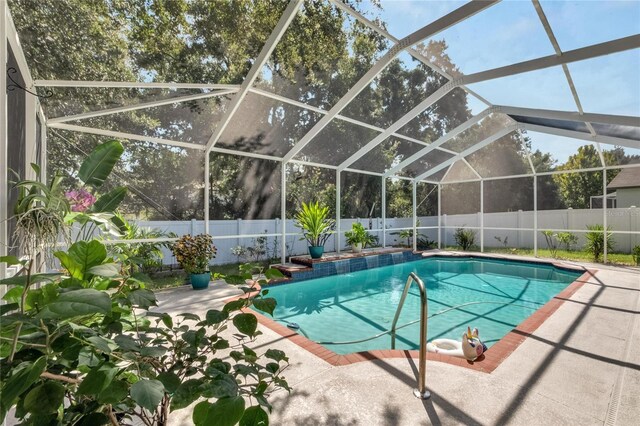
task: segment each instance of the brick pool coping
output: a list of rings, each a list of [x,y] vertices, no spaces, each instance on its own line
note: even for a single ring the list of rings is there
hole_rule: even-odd
[[[427,360],[436,361],[459,366],[486,373],[491,373],[505,360],[537,329],[568,299],[578,290],[582,287],[589,277],[594,276],[597,270],[583,268],[584,273],[568,286],[488,349],[479,359],[474,362],[444,354],[427,352]],[[326,362],[334,366],[341,366],[353,364],[358,362],[394,358],[419,358],[419,350],[377,350],[356,352],[344,355],[338,354],[292,330],[280,323],[260,313],[250,309],[243,309],[244,312],[253,314],[258,319],[259,323]],[[246,297],[246,294],[228,299],[227,301],[235,300]],[[556,264],[549,262],[538,262],[549,264]]]

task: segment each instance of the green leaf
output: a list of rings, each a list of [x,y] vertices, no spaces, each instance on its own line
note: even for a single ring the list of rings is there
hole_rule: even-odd
[[[284,274],[279,270],[274,268],[268,268],[264,273],[265,277],[269,280],[278,279],[284,278]]]
[[[43,273],[41,274],[34,274],[29,277],[26,275],[18,275],[0,280],[0,284],[24,286],[28,281],[33,284],[44,282],[51,282],[62,275],[58,273]]]
[[[228,375],[222,375],[215,379],[208,385],[206,394],[205,396],[219,399],[225,397],[234,397],[238,395],[238,384],[232,376]]]
[[[235,425],[240,421],[244,414],[245,402],[241,396],[222,398],[212,404],[206,402],[197,404],[198,409],[194,411],[192,418],[196,426],[231,426]]]
[[[112,212],[116,210],[125,197],[127,192],[127,187],[117,187],[99,197],[90,209],[94,212]]]
[[[183,317],[185,320],[200,321],[200,317],[198,315],[190,313],[182,313],[177,316],[179,316]]]
[[[265,352],[265,356],[270,359],[272,359],[278,362],[283,361],[288,361],[288,358],[283,351],[275,349],[269,349]]]
[[[17,303],[7,303],[9,304],[0,305],[0,315],[4,315],[6,313],[10,312],[19,308],[19,304]]]
[[[100,336],[91,336],[85,339],[92,344],[96,348],[105,353],[111,353],[114,348],[115,350],[115,344],[113,341]]]
[[[156,306],[157,304],[155,295],[152,290],[144,289],[138,289],[131,292],[126,298],[133,304],[131,305],[137,306],[143,309],[147,309],[152,306]]]
[[[77,391],[78,395],[98,395],[108,387],[119,370],[111,365],[107,364],[90,370],[80,384]]]
[[[198,399],[200,391],[199,390],[202,385],[202,380],[198,379],[191,379],[186,381],[179,385],[172,397],[171,402],[171,411],[173,411],[184,408],[188,406]]]
[[[170,393],[174,393],[178,388],[181,384],[180,379],[177,375],[171,372],[163,372],[158,375],[157,378],[163,384],[166,391]]]
[[[63,293],[54,301],[45,306],[38,316],[41,318],[54,318],[63,319],[92,314],[101,314],[108,315],[111,311],[111,300],[107,293],[92,289],[79,289]]]
[[[225,278],[225,282],[233,285],[246,284],[247,279],[245,275],[227,275]],[[250,274],[249,276],[249,280],[251,278]]]
[[[129,386],[126,380],[115,380],[98,395],[98,399],[101,403],[106,404],[117,404],[122,402],[126,398],[129,393]]]
[[[62,404],[64,399],[65,387],[61,384],[54,381],[46,381],[46,382],[32,389],[26,396],[24,400],[24,408],[29,412],[38,415],[43,415],[55,413]]]
[[[68,256],[81,268],[82,276],[78,277],[74,274],[71,275],[82,280],[84,275],[91,267],[99,265],[103,263],[107,256],[107,251],[105,246],[97,240],[92,240],[88,242],[84,241],[78,241],[71,246],[68,251]]]
[[[86,271],[91,274],[104,277],[114,277],[119,275],[120,271],[120,265],[115,263],[107,263],[91,267]]]
[[[154,411],[160,403],[164,395],[165,390],[163,384],[158,380],[153,379],[149,380],[143,379],[132,385],[130,392],[132,399],[140,406],[152,411]]]
[[[245,411],[243,416],[240,421],[239,426],[269,426],[269,421],[268,414],[259,406],[251,406]]]
[[[253,300],[253,304],[256,309],[267,313],[272,316],[274,311],[276,307],[276,299],[272,298],[257,298]]]
[[[102,185],[111,172],[116,163],[124,151],[122,143],[115,141],[109,141],[97,146],[83,162],[78,173],[78,177],[87,185],[98,187]]]
[[[163,356],[167,351],[168,350],[164,347],[160,346],[149,346],[142,348],[140,352],[142,356],[150,357],[155,358],[159,358]]]
[[[15,256],[0,256],[0,263],[7,263],[8,266],[10,266],[18,264],[22,264],[22,262]]]
[[[102,413],[94,412],[82,417],[78,422],[73,425],[76,426],[100,426],[105,425],[110,423],[109,417]]]
[[[229,302],[225,304],[223,310],[229,313],[238,310],[242,309],[245,305],[246,300],[241,299],[237,299],[239,300],[234,300]]]
[[[206,312],[206,319],[207,325],[213,325],[218,324],[222,322],[227,319],[228,319],[228,312],[226,311],[220,311],[213,309],[210,310]]]
[[[258,323],[257,319],[254,315],[247,313],[243,313],[236,315],[233,319],[233,323],[238,330],[243,334],[249,336],[253,336],[257,328]]]
[[[4,380],[4,384],[0,390],[0,420],[4,420],[7,412],[12,405],[15,399],[37,381],[44,370],[46,366],[46,357],[40,357],[33,364],[25,362],[18,365],[13,371],[13,375]]]
[[[168,314],[163,314],[165,315],[162,315],[161,319],[163,323],[167,328],[172,329],[173,327],[173,321],[172,317]]]
[[[128,351],[136,351],[136,352],[140,351],[140,347],[133,337],[125,334],[115,336],[114,341],[122,350]]]

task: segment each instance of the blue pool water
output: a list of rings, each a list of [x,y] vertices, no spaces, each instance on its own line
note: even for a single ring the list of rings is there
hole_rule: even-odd
[[[361,339],[378,334],[390,328],[406,280],[410,272],[415,272],[426,283],[429,302],[428,340],[439,338],[460,339],[467,326],[478,328],[482,339],[489,347],[496,342],[577,278],[581,273],[558,269],[551,266],[496,260],[469,258],[431,258],[422,260],[322,278],[274,286],[269,289],[269,296],[278,300],[274,318],[281,323],[294,322],[300,326],[298,332],[340,354],[379,349],[390,349],[390,338],[388,334],[369,341],[355,344],[329,344],[321,342],[343,342]],[[420,296],[417,286],[412,285],[399,321],[398,326],[419,319]],[[398,331],[396,349],[418,349],[419,322]],[[485,304],[473,304],[437,315],[433,315],[446,309],[470,302],[493,302]]]

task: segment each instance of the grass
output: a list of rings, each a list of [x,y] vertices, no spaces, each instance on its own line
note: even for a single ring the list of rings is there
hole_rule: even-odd
[[[566,250],[558,249],[556,253],[555,259],[588,262],[594,262],[592,255],[586,251],[578,250]],[[631,254],[612,252],[607,255],[608,264],[619,265],[635,266],[633,259]],[[492,248],[485,248],[485,252],[490,253],[512,254],[517,255],[534,256],[534,250],[527,248],[520,248],[516,249],[508,248]],[[545,258],[553,258],[549,249],[538,248],[538,257]],[[458,248],[452,247],[450,249],[456,249]]]

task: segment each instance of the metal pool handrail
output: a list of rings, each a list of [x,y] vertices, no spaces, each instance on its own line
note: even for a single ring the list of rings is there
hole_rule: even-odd
[[[427,294],[427,290],[422,280],[412,271],[407,280],[395,314],[391,329],[391,343],[392,349],[395,349],[395,339],[398,320],[410,287],[413,281],[418,285],[420,292],[421,305],[420,314],[420,333],[419,362],[418,388],[413,391],[415,397],[422,399],[427,399],[431,397],[430,393],[426,388],[426,354],[428,313]]]

